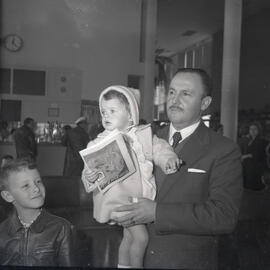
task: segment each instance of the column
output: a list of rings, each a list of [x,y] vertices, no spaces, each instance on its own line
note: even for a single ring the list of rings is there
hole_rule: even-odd
[[[238,115],[238,104],[239,82],[240,51],[241,35],[242,9],[242,0],[225,0],[224,28],[223,55],[222,79],[221,102],[221,122],[224,127],[224,135],[236,141],[237,137]]]
[[[144,25],[144,68],[144,77],[142,101],[142,113],[141,117],[145,119],[146,121],[151,122],[153,119],[153,100],[154,92],[155,84],[154,86],[155,70],[155,59],[156,39],[157,17],[157,0],[142,0],[142,4],[144,5],[144,9],[145,17],[143,21]]]

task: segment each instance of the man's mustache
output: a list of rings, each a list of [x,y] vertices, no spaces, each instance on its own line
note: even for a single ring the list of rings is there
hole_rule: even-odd
[[[175,109],[182,110],[184,109],[180,106],[175,105],[171,105],[170,107],[169,105],[169,109]]]

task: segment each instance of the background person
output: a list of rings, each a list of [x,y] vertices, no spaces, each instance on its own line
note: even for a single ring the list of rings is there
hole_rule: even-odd
[[[266,146],[266,142],[261,136],[261,127],[259,123],[254,122],[249,125],[249,132],[247,136],[243,138],[239,142],[242,154],[243,175],[244,179],[244,187],[248,189],[256,190],[260,190],[264,189],[265,185],[263,181],[264,170],[266,169],[266,151],[265,153]]]
[[[0,168],[4,167],[5,166],[9,163],[13,161],[14,159],[12,155],[5,155],[1,157]]]
[[[29,117],[24,120],[24,122],[23,126],[17,129],[14,133],[14,138],[16,150],[17,158],[30,158],[34,160],[35,161],[37,157],[38,152],[37,151],[37,144],[35,136],[36,123],[35,123],[34,119],[33,119]]]
[[[98,121],[98,123],[93,124],[90,129],[89,133],[91,138],[91,140],[95,139],[98,135],[99,134],[104,131],[104,127],[102,125],[101,121]]]
[[[172,79],[167,96],[167,114],[171,123],[158,132],[159,136],[173,143],[173,134],[180,131],[182,138],[175,148],[176,154],[180,155],[184,163],[177,173],[165,176],[157,167],[155,172],[158,188],[156,201],[151,201],[147,199],[140,199],[135,203],[117,208],[115,211],[131,211],[117,219],[118,223],[124,226],[135,224],[149,223],[149,243],[145,258],[145,267],[153,268],[200,269],[217,269],[218,261],[218,245],[219,235],[232,232],[237,223],[242,191],[242,176],[240,152],[236,144],[205,126],[201,119],[201,115],[209,106],[211,102],[211,81],[206,72],[200,69],[180,69]]]
[[[75,121],[76,127],[68,130],[66,133],[64,142],[62,141],[67,148],[66,149],[65,159],[64,164],[64,168],[63,175],[66,176],[81,176],[84,164],[79,152],[85,148],[86,148],[88,141],[89,143],[88,126],[87,119],[84,117],[80,117]]]
[[[61,139],[61,143],[64,145],[68,144],[67,143],[67,133],[73,128],[69,125],[64,125],[62,129]]]
[[[0,123],[0,142],[1,140],[3,141],[7,141],[10,134],[9,130],[8,129],[8,122],[3,120]]]

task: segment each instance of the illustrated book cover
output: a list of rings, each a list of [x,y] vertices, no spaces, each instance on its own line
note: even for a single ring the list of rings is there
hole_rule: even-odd
[[[98,178],[95,183],[91,184],[86,181],[82,181],[87,192],[91,192],[97,188],[104,193],[109,189],[115,184],[125,179],[134,173],[136,170],[130,153],[124,138],[120,132],[116,131],[106,137],[96,144],[85,149],[80,151],[80,154],[85,164],[90,171],[97,170],[98,172]]]

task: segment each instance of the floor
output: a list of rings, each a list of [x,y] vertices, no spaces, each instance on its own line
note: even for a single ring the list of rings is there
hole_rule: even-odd
[[[243,196],[243,201],[238,225],[234,233],[230,235],[225,235],[221,236],[220,247],[220,259],[219,270],[270,270],[270,188],[263,191],[253,191],[245,190]],[[107,226],[103,227],[95,226],[91,228],[84,228],[79,231],[79,236],[82,246],[80,264],[81,266],[100,267],[116,267],[117,261],[117,250],[121,239],[122,231],[119,226]]]
[[[111,226],[110,228],[102,229],[98,228],[90,229],[86,229],[78,231],[78,235],[79,241],[81,245],[79,254],[79,266],[82,266],[104,268],[112,267],[115,268],[117,267],[118,249],[122,235],[122,229],[117,226]]]
[[[269,186],[266,190],[260,191],[255,191],[245,190],[243,195],[242,204],[238,225],[233,235],[222,236],[221,240],[220,261],[220,270],[270,270],[270,194],[270,189]]]
[[[243,196],[238,225],[234,233],[230,235],[222,235],[220,243],[219,270],[270,270],[270,184],[267,190],[259,191],[253,191],[245,190]],[[79,266],[84,267],[117,267],[117,259],[118,247],[121,239],[122,231],[121,227],[106,225],[101,225],[93,221],[91,213],[87,210],[87,215],[79,215],[84,217],[79,219],[78,234],[78,250]],[[74,215],[79,214],[74,210]],[[66,218],[71,214],[68,212]],[[82,224],[89,224],[86,227]]]

